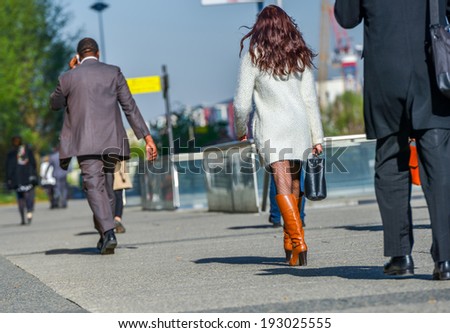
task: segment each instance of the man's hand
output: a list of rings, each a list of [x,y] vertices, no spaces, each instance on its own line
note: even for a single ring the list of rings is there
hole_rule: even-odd
[[[149,135],[148,134],[145,138],[146,144],[146,151],[147,159],[148,161],[152,161],[156,159],[158,154],[157,152],[157,148],[151,136]]]
[[[69,67],[70,69],[74,69],[78,64],[78,58],[79,57],[75,56],[69,61]]]

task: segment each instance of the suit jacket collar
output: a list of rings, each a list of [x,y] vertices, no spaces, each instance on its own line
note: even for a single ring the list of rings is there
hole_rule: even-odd
[[[85,62],[97,61],[99,60],[95,57],[93,56],[89,56],[85,58],[81,61],[82,62],[79,64],[83,64]]]

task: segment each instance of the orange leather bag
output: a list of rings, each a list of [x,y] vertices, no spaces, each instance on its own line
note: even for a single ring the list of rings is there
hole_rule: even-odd
[[[421,185],[421,183],[419,173],[419,164],[418,160],[417,147],[416,148],[415,142],[411,142],[410,145],[410,157],[409,164],[411,176],[412,184],[417,185]]]

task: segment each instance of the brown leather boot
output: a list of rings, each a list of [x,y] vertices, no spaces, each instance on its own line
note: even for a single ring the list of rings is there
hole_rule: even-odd
[[[284,231],[284,247],[286,258],[286,263],[289,263],[290,259],[291,259],[292,253],[293,248],[291,239],[288,234],[285,228],[286,227],[283,227]]]
[[[290,261],[292,252],[292,242],[290,238],[285,229],[284,230],[284,247],[286,256],[286,260],[287,264]],[[296,198],[299,215],[300,220],[303,228],[305,226],[303,221],[300,216],[300,213],[302,205],[302,200],[304,200],[303,195],[302,195],[298,198]],[[304,230],[302,227],[302,237],[304,240]]]
[[[292,250],[292,242],[290,238],[285,229],[284,230],[284,247],[286,255],[286,262],[289,262],[291,258]],[[297,202],[297,205],[299,213],[299,218],[303,228],[304,226],[304,225],[303,221],[300,216],[300,213],[302,205],[302,200],[304,200],[303,196],[298,197],[300,198],[296,198]],[[302,237],[304,240],[304,230],[302,227]]]
[[[283,195],[285,194],[276,195],[276,200],[284,221],[284,229],[292,243],[292,252],[289,265],[293,266],[295,265],[306,266],[307,262],[307,246],[304,240],[304,233],[298,208],[298,202],[296,198],[293,194]]]

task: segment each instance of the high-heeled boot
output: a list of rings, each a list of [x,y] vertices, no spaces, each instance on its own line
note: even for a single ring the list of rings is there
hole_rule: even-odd
[[[286,258],[286,263],[289,263],[290,260],[292,255],[292,250],[293,250],[291,238],[289,236],[285,228],[286,227],[283,227],[284,235],[284,247]]]
[[[306,266],[307,262],[307,246],[304,240],[304,234],[298,209],[298,203],[296,197],[292,194],[276,194],[276,200],[284,220],[284,229],[291,241],[292,245],[292,251],[289,265],[293,266],[295,265]]]
[[[297,203],[298,209],[300,216],[301,222],[303,229],[305,226],[305,224],[302,218],[301,219],[301,215],[300,213],[302,209],[303,201],[304,200],[305,200],[304,196],[302,195],[301,194],[299,198],[297,198]]]
[[[292,242],[285,228],[284,229],[284,248],[286,256],[286,260],[287,264],[290,261],[293,247],[292,246]],[[303,226],[304,228],[304,223],[302,219],[301,218],[300,213],[302,206],[302,200],[304,200],[303,196],[298,197],[300,198],[296,198],[299,215],[299,219],[300,219],[302,227],[302,237],[304,240],[304,231]]]

